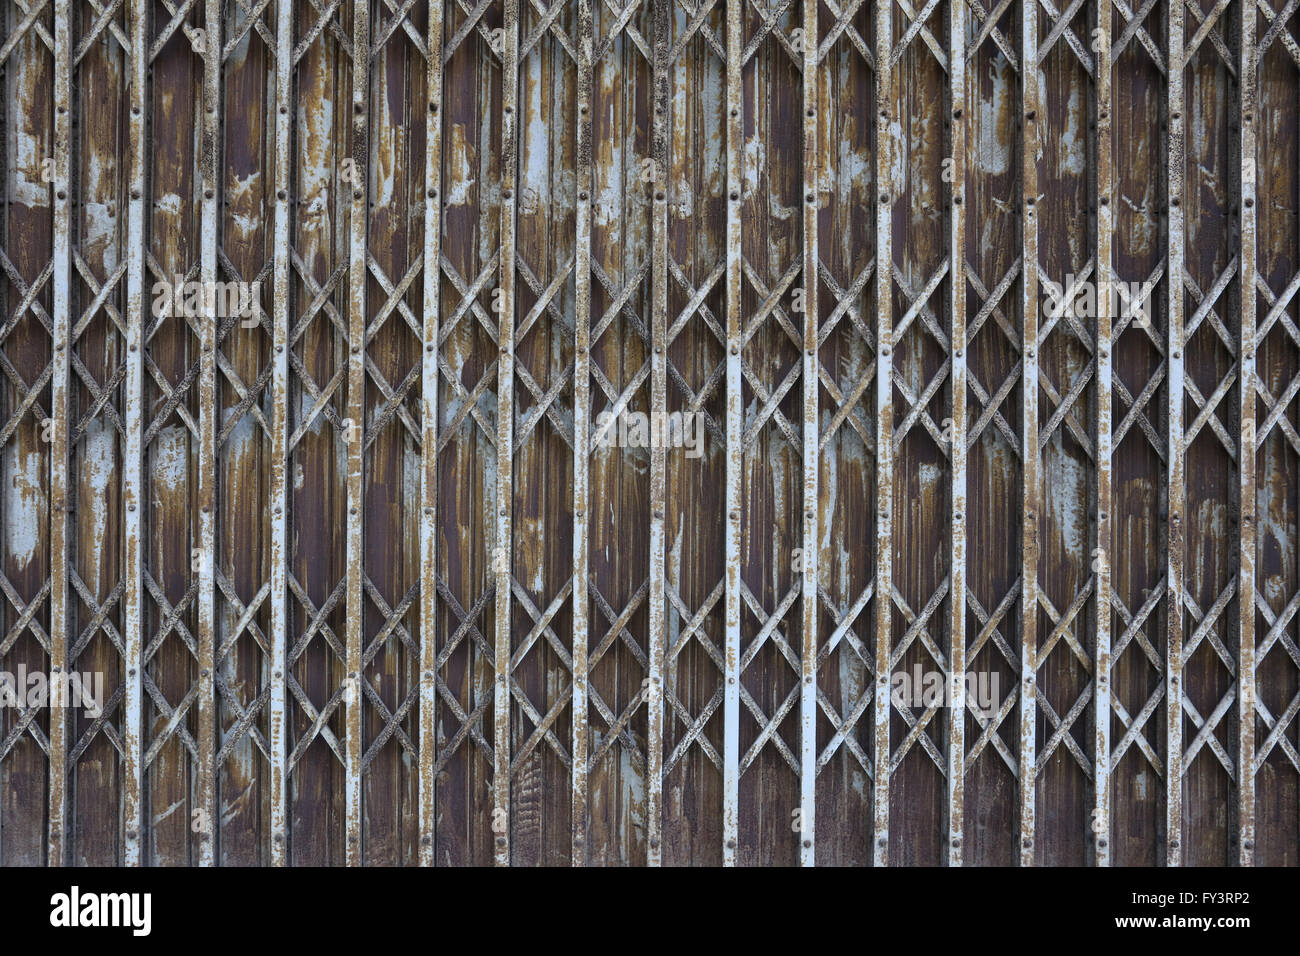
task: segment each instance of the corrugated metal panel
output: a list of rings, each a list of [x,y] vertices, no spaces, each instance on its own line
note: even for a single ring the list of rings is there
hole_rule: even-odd
[[[1300,411],[1300,131],[1300,20],[1295,2],[1047,0],[612,0],[377,3],[18,0],[4,7],[0,45],[0,673],[103,675],[102,713],[9,693],[0,709],[0,864],[1300,864]],[[256,301],[247,311],[218,296],[159,307],[176,283]],[[672,416],[683,428],[667,446],[638,436]]]

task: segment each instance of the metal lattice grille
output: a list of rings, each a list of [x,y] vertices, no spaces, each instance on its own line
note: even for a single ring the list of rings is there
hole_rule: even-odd
[[[1300,862],[1300,304],[1300,5],[1294,0],[420,0],[5,0],[0,28],[0,762],[0,863],[151,864],[1295,864]],[[28,675],[100,682],[91,705],[29,694]]]

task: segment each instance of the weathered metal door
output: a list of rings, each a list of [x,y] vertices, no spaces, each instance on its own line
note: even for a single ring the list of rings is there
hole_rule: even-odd
[[[1300,132],[1300,21],[1295,0],[417,0],[4,0],[0,53],[0,591],[0,863],[147,864],[1199,864],[1300,863],[1300,431]]]

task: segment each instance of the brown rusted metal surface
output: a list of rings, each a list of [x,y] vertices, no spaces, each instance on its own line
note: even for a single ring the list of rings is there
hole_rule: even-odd
[[[229,2],[7,0],[0,31],[0,674],[90,675],[98,706],[0,693],[0,864],[243,865],[1071,865],[1300,864],[1300,125],[1300,6],[1280,0],[859,0],[264,0]],[[176,280],[199,288],[198,306],[158,307]]]

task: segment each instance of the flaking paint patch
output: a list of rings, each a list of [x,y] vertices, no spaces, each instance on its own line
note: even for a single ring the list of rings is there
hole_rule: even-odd
[[[18,123],[14,127],[16,161],[11,161],[10,194],[12,201],[34,208],[48,207],[51,203],[50,186],[41,180],[41,164],[47,153],[43,136],[38,138],[28,126]],[[23,97],[19,102],[31,102],[31,98]]]
[[[1071,175],[1081,175],[1084,171],[1087,159],[1086,104],[1085,89],[1077,82],[1073,82],[1069,88],[1067,108],[1065,112],[1065,122],[1058,141],[1058,161],[1060,170]],[[1040,69],[1040,89],[1048,89],[1046,78]]]
[[[5,453],[5,483],[6,493],[4,529],[6,549],[16,569],[22,570],[29,564],[36,554],[43,517],[47,510],[48,502],[41,475],[41,454],[38,448],[21,449],[12,444]]]
[[[1088,528],[1088,516],[1085,504],[1087,500],[1087,469],[1082,463],[1065,452],[1062,446],[1062,428],[1054,432],[1050,443],[1053,453],[1044,455],[1042,486],[1047,497],[1047,506],[1052,514],[1055,526],[1060,530],[1064,547],[1069,553],[1082,556],[1086,551]]]
[[[84,441],[81,447],[82,463],[87,488],[90,493],[82,496],[81,504],[89,519],[89,526],[78,529],[79,533],[87,534],[88,543],[100,545],[106,541],[111,502],[109,492],[116,470],[116,436],[105,418],[101,417],[93,420],[87,427]],[[82,570],[87,585],[92,592],[98,592],[101,584],[99,576],[103,568],[102,562],[95,561]]]
[[[186,428],[178,425],[171,425],[159,431],[149,464],[153,483],[160,493],[175,493],[183,488],[188,476],[189,452]]]
[[[474,167],[474,152],[466,136],[465,124],[456,123],[451,126],[448,136],[449,141],[445,148],[447,159],[447,181],[449,185],[446,192],[446,205],[451,206],[466,205],[470,200],[472,189],[477,180],[472,174]]]
[[[974,161],[980,171],[993,175],[1000,175],[1006,172],[1011,161],[1013,136],[1011,86],[1008,77],[1009,62],[1000,52],[988,66],[988,75],[992,83],[992,96],[980,102],[975,133]]]
[[[167,216],[177,216],[180,214],[182,203],[181,197],[175,193],[168,192],[158,196],[155,200],[155,209],[160,213]]]

